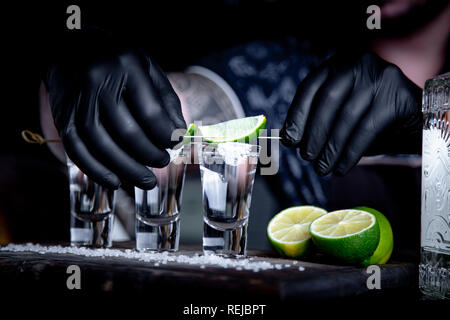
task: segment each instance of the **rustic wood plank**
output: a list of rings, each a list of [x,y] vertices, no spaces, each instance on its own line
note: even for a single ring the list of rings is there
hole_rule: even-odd
[[[370,295],[380,295],[391,292],[413,292],[417,286],[417,266],[412,263],[394,263],[381,266],[381,290],[368,290],[366,283],[368,276],[365,268],[301,261],[295,266],[292,260],[275,257],[272,252],[250,251],[249,256],[254,261],[265,261],[274,264],[292,264],[289,268],[254,271],[248,270],[225,269],[218,266],[201,266],[175,262],[157,265],[153,263],[119,257],[89,257],[70,254],[66,254],[0,251],[0,283],[3,288],[23,290],[45,290],[55,292],[67,293],[66,281],[68,276],[66,272],[68,266],[74,264],[80,266],[82,277],[82,292],[87,293],[125,293],[129,292],[161,296],[168,294],[175,299],[197,299],[203,301],[210,299],[218,300],[227,297],[272,301],[292,301],[332,299]],[[185,247],[177,254],[192,255],[200,253],[199,248]],[[305,271],[299,271],[299,266],[305,267]],[[125,244],[121,250],[131,247]],[[314,256],[313,261],[321,259]]]

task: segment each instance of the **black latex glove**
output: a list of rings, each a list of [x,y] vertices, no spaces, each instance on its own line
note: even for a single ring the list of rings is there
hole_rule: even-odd
[[[165,148],[173,147],[178,141],[171,141],[172,132],[178,128],[187,128],[182,115],[180,102],[164,73],[146,54],[138,50],[124,50],[117,48],[113,40],[99,32],[79,32],[70,35],[70,39],[56,56],[57,61],[50,67],[45,81],[49,92],[50,103],[55,123],[67,154],[76,165],[93,180],[111,188],[118,188],[121,178],[143,189],[152,189],[156,183],[155,175],[145,166],[160,167],[165,166],[170,160]]]
[[[348,55],[335,55],[318,68],[309,74],[299,86],[280,134],[285,145],[299,148],[300,154],[305,160],[314,162],[315,169],[321,176],[333,172],[339,175],[345,174],[365,155],[389,153],[420,153],[422,124],[421,103],[421,90],[404,75],[398,67],[388,63],[372,53],[365,53],[354,58]]]

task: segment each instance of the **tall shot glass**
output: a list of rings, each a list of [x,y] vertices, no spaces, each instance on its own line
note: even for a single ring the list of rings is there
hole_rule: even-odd
[[[106,248],[112,246],[112,233],[114,218],[115,190],[106,188],[94,182],[86,175],[66,156],[68,170],[70,183],[70,241],[72,246],[85,246]]]
[[[140,251],[177,251],[179,246],[180,222],[180,218],[182,198],[182,193],[187,162],[190,158],[190,145],[188,144],[177,149],[167,150],[169,152],[171,159],[169,164],[162,168],[150,168],[156,177],[157,181],[157,185],[151,190],[145,190],[135,187],[136,233],[136,249]]]
[[[197,145],[201,176],[204,227],[203,238],[203,250],[205,254],[215,254],[227,256],[246,256],[247,238],[247,230],[252,191],[260,150],[260,146],[234,142],[221,143],[215,144],[205,142]]]

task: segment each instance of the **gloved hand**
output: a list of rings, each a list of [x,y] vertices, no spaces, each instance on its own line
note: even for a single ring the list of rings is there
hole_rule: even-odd
[[[57,60],[48,70],[45,81],[47,87],[52,113],[66,152],[73,162],[94,181],[111,188],[118,188],[121,178],[143,189],[152,189],[156,183],[156,178],[146,166],[163,167],[170,161],[169,154],[164,150],[175,145],[178,141],[171,141],[172,132],[176,129],[186,128],[179,100],[162,70],[144,53],[138,50],[124,50],[117,47],[112,39],[98,32],[79,32],[73,34],[59,54],[55,56]]]
[[[344,175],[358,162],[363,155],[369,155],[389,153],[411,153],[420,152],[422,125],[421,102],[421,89],[413,83],[395,66],[383,60],[373,53],[365,53],[354,57],[347,55],[335,55],[329,59],[315,71],[311,72],[299,86],[289,110],[281,133],[282,141],[286,146],[299,148],[300,154],[305,160],[312,161],[318,174],[323,175],[333,172],[339,175]]]

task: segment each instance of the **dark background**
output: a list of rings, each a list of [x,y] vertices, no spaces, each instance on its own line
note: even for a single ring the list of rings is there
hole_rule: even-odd
[[[80,5],[82,26],[95,25],[110,31],[130,43],[145,47],[165,71],[180,70],[208,54],[252,40],[276,39],[288,35],[310,40],[319,48],[341,47],[354,48],[363,47],[369,38],[376,35],[378,31],[368,31],[366,27],[366,7],[378,1],[342,1],[320,0],[311,1],[255,0],[227,0],[181,1],[168,0],[164,1],[120,1],[116,3],[109,1],[20,1],[2,4],[2,97],[0,120],[0,243],[28,241],[37,242],[49,242],[68,241],[68,185],[64,166],[55,159],[46,146],[25,144],[19,133],[26,128],[40,133],[38,94],[42,73],[52,54],[59,44],[58,32],[65,29],[67,16],[66,9],[68,5],[75,4]],[[414,194],[392,187],[399,197],[413,200],[405,202],[409,207],[404,209],[418,211],[420,203],[420,188],[414,188]],[[353,199],[370,199],[372,195],[356,184],[353,189],[360,190],[360,194],[354,194]],[[419,170],[407,174],[414,185],[419,186]],[[399,21],[397,26],[390,26],[395,30],[402,30],[408,27],[407,22]],[[417,219],[409,233],[419,235]],[[390,169],[382,169],[382,176],[388,179],[391,175]],[[335,186],[336,198],[340,197],[341,188]],[[269,206],[278,207],[274,199],[269,199]],[[262,185],[261,194],[271,197]],[[252,203],[252,210],[259,205],[255,198]],[[391,204],[383,203],[387,210],[393,210]],[[346,204],[335,200],[335,206],[342,206]],[[265,226],[266,221],[261,221],[261,227]]]
[[[165,71],[181,70],[205,55],[252,40],[276,39],[286,35],[292,35],[313,41],[324,48],[360,44],[367,35],[365,26],[367,5],[362,0],[346,5],[339,1],[321,0],[312,1],[254,0],[222,0],[184,1],[166,0],[164,1],[38,1],[18,1],[2,4],[2,30],[3,76],[8,80],[3,85],[4,111],[13,113],[13,118],[2,116],[2,133],[10,135],[1,150],[17,150],[22,142],[16,132],[10,130],[15,126],[38,129],[36,125],[37,116],[36,99],[41,75],[51,55],[62,44],[57,33],[66,29],[66,8],[72,4],[80,5],[82,26],[97,26],[109,31],[131,44],[145,47]]]

